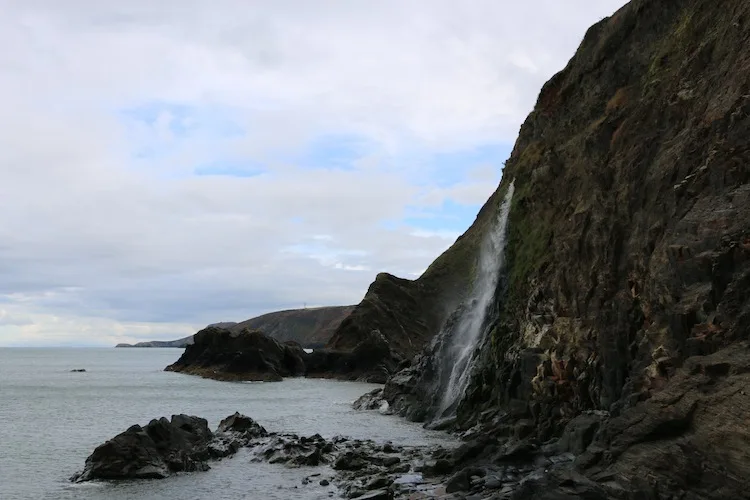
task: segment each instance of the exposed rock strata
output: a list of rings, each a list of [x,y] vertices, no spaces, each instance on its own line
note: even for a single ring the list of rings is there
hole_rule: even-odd
[[[505,167],[503,182],[485,208],[494,206],[514,178],[515,190],[506,251],[507,287],[500,291],[491,331],[481,349],[477,372],[452,426],[473,436],[478,428],[492,444],[466,463],[543,463],[553,446],[579,456],[575,463],[525,481],[522,488],[506,492],[511,498],[748,498],[748,397],[745,393],[750,327],[750,48],[750,3],[730,0],[718,4],[708,0],[635,0],[590,29],[569,65],[545,85]],[[431,417],[429,351],[410,368],[392,377],[383,391],[362,402],[365,407],[380,407],[383,397],[392,410],[417,420]]]

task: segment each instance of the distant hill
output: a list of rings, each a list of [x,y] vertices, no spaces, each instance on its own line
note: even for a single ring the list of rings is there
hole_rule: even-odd
[[[245,328],[259,330],[281,342],[294,341],[306,348],[315,348],[324,346],[328,341],[341,323],[353,310],[355,306],[335,306],[331,307],[310,308],[279,311],[266,314],[238,323],[232,322],[224,322],[208,325],[231,330],[239,330]],[[181,339],[170,341],[162,341],[140,342],[136,344],[119,344],[115,347],[178,347],[182,348],[193,343],[193,335]]]
[[[134,344],[128,344],[124,343],[118,344],[114,347],[151,347],[174,348],[183,348],[189,345],[193,344],[193,335],[176,340],[168,341],[155,341],[141,342]]]
[[[244,321],[230,328],[231,330],[247,328],[259,330],[268,335],[282,342],[289,341],[295,341],[306,347],[321,347],[326,344],[340,324],[353,310],[355,306],[336,306],[334,307],[326,307],[299,309],[273,312]]]

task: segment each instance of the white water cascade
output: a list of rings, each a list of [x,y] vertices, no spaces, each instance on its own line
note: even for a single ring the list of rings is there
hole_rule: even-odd
[[[478,257],[476,278],[469,296],[458,311],[458,315],[449,331],[441,332],[441,347],[437,353],[442,374],[440,382],[442,395],[438,401],[437,417],[445,417],[455,412],[455,408],[464,395],[474,369],[476,349],[482,342],[487,325],[486,320],[496,294],[501,272],[504,266],[504,254],[508,219],[514,190],[514,182],[511,182],[498,213],[497,220],[486,236]]]

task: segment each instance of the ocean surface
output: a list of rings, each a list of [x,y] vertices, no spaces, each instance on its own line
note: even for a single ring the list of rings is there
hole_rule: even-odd
[[[71,484],[67,479],[83,467],[86,458],[95,447],[134,424],[146,424],[153,418],[181,413],[206,417],[213,430],[221,419],[237,411],[252,417],[270,431],[287,431],[305,435],[319,433],[325,437],[338,435],[413,445],[446,444],[451,442],[445,434],[426,430],[397,417],[353,410],[350,405],[356,398],[377,386],[369,384],[298,378],[272,383],[241,383],[219,382],[162,370],[180,356],[182,349],[158,348],[91,349],[77,348],[0,348],[0,500],[31,499],[142,499],[325,499],[338,496],[337,488],[319,486],[317,482],[302,486],[302,479],[312,473],[331,474],[325,467],[292,469],[284,466],[250,462],[249,452],[241,451],[232,458],[213,463],[210,471],[178,475],[162,480]],[[72,369],[85,369],[86,373],[72,373]]]

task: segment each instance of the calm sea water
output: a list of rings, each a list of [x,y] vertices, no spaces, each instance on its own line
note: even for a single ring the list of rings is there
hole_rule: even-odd
[[[291,379],[275,383],[238,383],[218,382],[162,370],[177,359],[182,349],[78,349],[0,348],[0,499],[181,499],[323,499],[337,493],[335,488],[301,484],[302,478],[314,472],[330,473],[325,469],[290,469],[283,466],[251,462],[246,452],[213,464],[209,472],[180,475],[163,480],[73,485],[67,479],[83,467],[86,458],[96,446],[136,423],[144,425],[152,418],[182,413],[205,417],[213,430],[222,418],[237,411],[252,417],[270,430],[309,434],[319,433],[325,437],[339,435],[416,445],[446,443],[448,438],[441,433],[431,432],[396,417],[351,410],[350,403],[376,385],[307,379]],[[72,369],[87,369],[86,373],[70,373]]]

